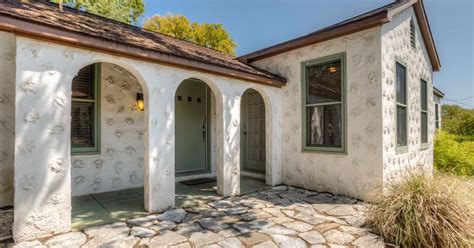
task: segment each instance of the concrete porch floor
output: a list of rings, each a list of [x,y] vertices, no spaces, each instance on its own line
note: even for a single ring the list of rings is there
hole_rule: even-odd
[[[95,194],[72,197],[72,230],[81,230],[88,227],[96,226],[148,215],[144,208],[144,192],[143,187],[135,188]],[[206,204],[221,198],[216,193],[216,182],[190,186],[180,183],[176,183],[176,207],[188,207]],[[247,193],[253,191],[262,189],[266,187],[264,180],[241,176],[241,193]]]

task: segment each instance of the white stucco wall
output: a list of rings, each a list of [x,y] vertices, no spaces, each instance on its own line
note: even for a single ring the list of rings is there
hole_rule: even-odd
[[[4,32],[0,32],[0,207],[11,206],[13,205],[13,181],[14,147],[15,115],[15,47],[15,36],[12,34]]]
[[[140,84],[125,68],[109,63],[101,63],[100,100],[100,153],[95,155],[72,155],[72,196],[109,191],[143,186],[144,166],[144,134],[145,130],[144,119],[144,113],[137,110],[135,105],[137,93],[143,93]]]
[[[178,86],[184,79],[197,78],[209,84],[216,97],[216,173],[218,180],[218,192],[225,196],[239,194],[240,148],[240,99],[246,89],[253,88],[261,93],[267,104],[267,153],[267,182],[271,184],[281,184],[281,134],[280,89],[209,74],[176,68],[95,52],[20,37],[16,37],[16,86],[15,90],[17,110],[15,114],[15,186],[14,209],[15,215],[13,232],[15,241],[19,241],[70,230],[71,196],[71,183],[70,129],[71,81],[81,68],[91,63],[102,62],[112,63],[123,67],[138,79],[145,94],[146,109],[144,115],[144,165],[145,207],[150,213],[174,206],[175,179],[174,170],[174,115],[175,93]]]
[[[382,78],[383,94],[383,120],[384,130],[383,134],[384,166],[384,179],[386,180],[393,176],[397,176],[401,171],[409,166],[422,166],[430,171],[432,170],[433,158],[434,111],[433,97],[432,70],[431,64],[417,23],[413,8],[410,8],[394,16],[391,22],[382,27],[382,58],[383,74]],[[407,66],[407,94],[408,116],[408,151],[403,153],[396,153],[396,94],[395,71],[395,58],[401,59]],[[428,81],[428,139],[429,147],[423,150],[421,146],[420,81],[422,78]],[[416,25],[416,49],[412,49],[410,41],[410,19],[415,20]]]
[[[285,184],[293,185],[315,190],[343,194],[363,199],[367,197],[366,193],[376,185],[382,182],[382,119],[381,53],[380,34],[380,28],[374,28],[343,37],[277,55],[254,63],[254,65],[281,75],[288,79],[287,86],[283,88],[281,96],[282,119],[278,121],[282,124],[282,148],[283,180]],[[347,92],[347,154],[338,154],[302,151],[302,125],[301,63],[306,61],[346,52]]]

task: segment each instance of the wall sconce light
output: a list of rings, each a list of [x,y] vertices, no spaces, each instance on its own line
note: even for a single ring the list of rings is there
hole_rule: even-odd
[[[145,106],[144,97],[143,93],[137,93],[136,100],[136,107],[138,111],[144,111]]]
[[[330,66],[328,69],[328,70],[330,73],[334,73],[337,72],[337,68],[334,66]]]

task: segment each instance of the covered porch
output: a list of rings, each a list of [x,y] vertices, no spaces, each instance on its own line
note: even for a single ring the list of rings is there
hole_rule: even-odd
[[[149,215],[149,214],[144,208],[144,188],[142,187],[128,189],[73,197],[72,202],[72,230],[81,230],[88,227],[96,226],[139,217]],[[181,207],[183,208],[203,205],[221,198],[216,192],[216,182],[205,183],[190,186],[180,182],[175,184],[176,193],[175,196],[176,207]],[[263,189],[267,187],[264,180],[243,176],[241,176],[240,185],[241,193],[246,193]]]

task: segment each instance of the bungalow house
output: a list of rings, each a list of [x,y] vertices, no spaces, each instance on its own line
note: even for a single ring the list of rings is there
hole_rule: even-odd
[[[433,162],[433,136],[435,128],[435,110],[433,90],[433,71],[440,71],[440,64],[422,0],[401,0],[295,39],[238,57],[234,57],[208,48],[69,8],[60,11],[57,5],[43,1],[0,1],[0,207],[14,206],[13,236],[16,242],[71,230],[71,202],[73,196],[144,186],[144,208],[149,212],[157,212],[175,206],[175,182],[180,180],[216,176],[217,180],[217,193],[223,196],[239,195],[241,175],[263,178],[267,185],[284,184],[368,199],[367,192],[377,188],[409,166],[421,166],[431,171]]]

